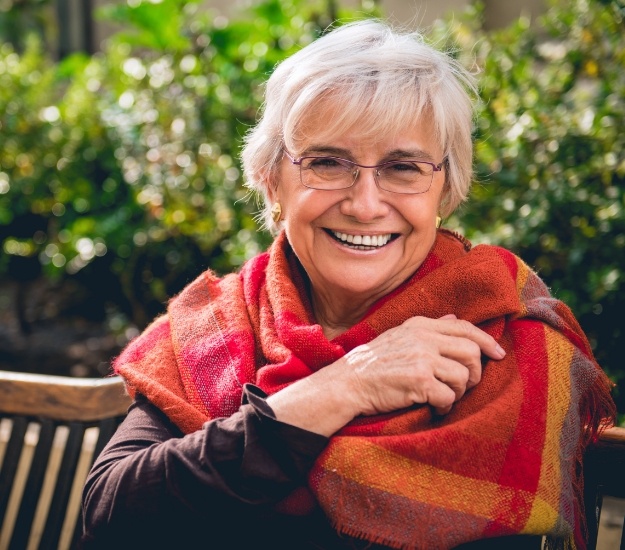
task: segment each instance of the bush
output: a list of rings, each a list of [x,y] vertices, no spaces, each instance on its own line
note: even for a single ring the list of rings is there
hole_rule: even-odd
[[[615,381],[625,384],[625,370],[621,359],[625,353],[625,336],[621,314],[625,309],[625,176],[625,52],[621,41],[625,31],[625,12],[621,2],[592,0],[556,1],[552,1],[545,16],[532,24],[524,17],[502,31],[486,33],[479,31],[480,8],[442,31],[453,36],[462,55],[481,69],[480,79],[482,104],[476,130],[476,182],[470,201],[450,223],[459,225],[474,242],[493,242],[514,250],[539,272],[554,294],[571,306],[590,339],[598,360]],[[616,391],[620,411],[625,412],[625,391]]]
[[[18,54],[9,44],[0,45],[0,239],[5,253],[0,260],[0,278],[72,280],[88,290],[91,309],[112,328],[142,327],[164,308],[164,302],[207,266],[222,272],[230,271],[268,244],[269,236],[256,230],[254,203],[245,200],[238,157],[243,134],[254,121],[262,98],[262,84],[277,62],[317,36],[335,17],[355,18],[354,12],[337,13],[334,1],[263,0],[230,22],[198,8],[198,4],[184,0],[143,3],[136,1],[107,8],[107,17],[122,24],[123,31],[114,35],[103,52],[91,57],[77,56],[53,64],[37,40],[29,39]],[[461,58],[480,71],[482,103],[476,128],[476,182],[471,200],[445,224],[459,228],[475,242],[491,242],[511,248],[538,270],[556,295],[571,306],[591,340],[599,361],[615,381],[624,382],[624,335],[619,313],[624,310],[625,209],[625,89],[624,10],[619,0],[552,0],[545,16],[532,24],[523,17],[502,31],[481,31],[482,7],[433,27],[432,41],[449,40]],[[619,410],[625,411],[625,394],[617,394]]]
[[[229,21],[185,0],[164,0],[158,3],[133,3],[113,5],[105,9],[105,17],[122,24],[123,31],[113,36],[103,52],[90,58],[75,56],[54,65],[34,37],[21,55],[6,43],[0,48],[0,234],[5,254],[0,264],[0,275],[8,274],[22,281],[36,278],[42,270],[49,279],[72,278],[97,291],[94,300],[100,304],[101,315],[119,315],[140,328],[163,310],[165,301],[209,265],[219,272],[231,271],[268,244],[270,236],[256,231],[255,204],[246,200],[238,160],[242,136],[255,121],[262,98],[261,86],[277,62],[315,38],[336,16],[353,17],[351,12],[336,14],[334,3],[267,0],[257,2],[246,14]]]

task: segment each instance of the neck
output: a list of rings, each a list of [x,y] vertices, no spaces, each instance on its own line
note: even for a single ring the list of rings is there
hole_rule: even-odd
[[[311,299],[313,311],[316,319],[323,329],[325,336],[330,340],[338,336],[356,324],[363,318],[370,307],[378,299],[378,295],[365,300],[361,297],[351,296],[343,294],[339,297],[322,292],[318,292],[313,288]]]

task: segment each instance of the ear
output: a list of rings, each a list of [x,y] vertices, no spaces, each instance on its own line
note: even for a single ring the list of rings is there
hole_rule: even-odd
[[[276,202],[278,199],[278,182],[275,174],[268,170],[261,173],[260,178],[266,190],[267,197],[269,202],[272,203]]]

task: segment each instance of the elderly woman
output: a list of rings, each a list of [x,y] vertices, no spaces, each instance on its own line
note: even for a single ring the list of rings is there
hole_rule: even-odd
[[[459,546],[511,548],[512,541],[532,542],[530,535],[548,535],[554,545],[584,548],[579,465],[586,442],[614,416],[609,381],[595,362],[588,343],[568,307],[552,298],[541,280],[515,255],[496,246],[472,246],[465,238],[438,226],[467,196],[472,173],[472,78],[460,65],[413,34],[397,33],[378,21],[364,21],[333,30],[279,65],[268,82],[263,117],[247,137],[243,159],[248,185],[263,196],[265,224],[277,236],[270,249],[247,262],[239,272],[220,278],[208,270],[169,303],[167,314],[159,318],[115,360],[115,371],[124,377],[134,401],[123,424],[93,466],[84,491],[84,548],[186,548],[195,545],[211,548],[390,548],[445,549]]]

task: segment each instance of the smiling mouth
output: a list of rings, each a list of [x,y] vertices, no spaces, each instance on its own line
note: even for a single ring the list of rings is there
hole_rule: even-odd
[[[337,241],[346,246],[358,250],[372,250],[382,248],[400,235],[390,233],[379,235],[357,235],[344,233],[326,229],[326,232]]]

